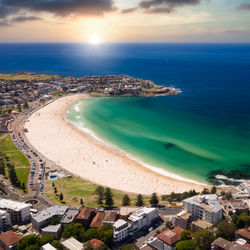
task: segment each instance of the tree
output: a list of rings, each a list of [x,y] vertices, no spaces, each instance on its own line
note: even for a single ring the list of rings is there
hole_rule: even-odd
[[[128,195],[126,193],[123,197],[122,205],[125,206],[129,206],[130,204],[130,199]]]
[[[202,192],[202,194],[209,194],[209,189],[205,188],[204,188]]]
[[[53,181],[52,183],[52,187],[55,187],[55,185]]]
[[[21,112],[22,112],[22,108],[20,103],[18,103],[18,111]]]
[[[140,207],[144,205],[143,196],[140,194],[138,194],[137,197],[136,206],[139,206]]]
[[[235,235],[236,227],[234,223],[230,222],[229,223],[226,219],[222,221],[217,225],[217,229],[216,233],[217,237],[221,237],[230,241],[233,241],[235,237]]]
[[[57,188],[55,186],[54,188],[54,192],[56,195],[57,191]]]
[[[184,230],[182,231],[180,237],[181,235],[181,241],[188,240],[190,240],[192,237],[192,232],[189,230]]]
[[[176,244],[175,247],[176,250],[193,250],[194,248],[194,241],[192,240],[183,240],[185,241],[181,241]]]
[[[216,190],[217,192],[216,186],[213,186],[211,189],[211,194],[216,194]]]
[[[92,228],[88,229],[86,232],[85,230],[84,237],[84,241],[87,241],[95,238],[99,238],[98,236],[98,232],[96,228]]]
[[[59,197],[60,201],[63,201],[63,194],[61,192]]]
[[[51,236],[42,236],[40,239],[40,244],[39,242],[40,246],[42,246],[48,243],[50,243],[55,239]]]
[[[26,235],[28,236],[24,236],[19,242],[16,248],[16,250],[22,250],[27,248],[28,246],[33,245],[37,247],[37,249],[39,249],[40,243],[40,237],[36,235]]]
[[[156,193],[153,193],[150,200],[150,204],[153,206],[157,206],[159,202],[159,200]]]
[[[59,219],[56,217],[55,217],[51,219],[50,224],[51,225],[55,225],[59,223]]]
[[[12,184],[13,185],[17,187],[20,187],[20,181],[18,180],[14,166],[9,162],[7,162],[8,171],[10,180]]]
[[[194,233],[194,240],[195,246],[197,250],[210,250],[211,248],[211,244],[215,239],[214,233],[208,230],[201,230]]]
[[[108,207],[112,207],[113,203],[114,204],[113,200],[112,196],[113,197],[112,193],[110,188],[106,188],[105,195],[105,203]]]
[[[84,203],[82,197],[80,200],[80,203],[83,207],[84,205]]]
[[[1,151],[0,162],[0,174],[4,176],[6,175],[5,170],[6,164],[4,155]]]
[[[104,191],[105,191],[103,187],[102,186],[98,186],[95,191],[95,193],[97,196],[97,202],[99,205],[103,205],[104,195],[105,195]]]
[[[83,241],[84,235],[85,230],[84,229],[83,225],[79,223],[70,223],[70,224],[66,226],[62,235],[63,238],[68,238],[73,237],[80,241]]]
[[[51,245],[57,249],[58,250],[63,250],[63,247],[60,241],[56,240],[55,239],[52,243],[51,241]]]
[[[25,183],[22,183],[22,190],[25,191],[26,190]]]

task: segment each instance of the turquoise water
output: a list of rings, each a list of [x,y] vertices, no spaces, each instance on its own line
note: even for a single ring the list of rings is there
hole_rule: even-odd
[[[236,131],[232,124],[226,127],[223,124],[224,120],[210,120],[205,111],[203,115],[198,116],[191,112],[185,113],[184,110],[173,109],[172,104],[179,101],[183,98],[182,94],[177,96],[171,96],[148,98],[135,97],[93,98],[89,98],[83,99],[72,105],[68,110],[67,118],[80,128],[88,128],[95,132],[97,136],[117,146],[121,149],[131,154],[138,159],[150,165],[158,167],[172,173],[198,181],[206,182],[210,171],[219,169],[249,171],[249,154],[250,144],[248,139],[242,136],[244,132]],[[249,130],[245,135],[249,136]]]

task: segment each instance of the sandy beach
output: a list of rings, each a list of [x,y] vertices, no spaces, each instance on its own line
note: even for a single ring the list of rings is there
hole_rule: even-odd
[[[78,130],[74,128],[65,120],[64,115],[68,106],[80,98],[85,97],[82,95],[71,95],[59,99],[35,112],[25,124],[25,126],[28,130],[26,136],[30,143],[40,152],[49,159],[57,164],[69,172],[97,184],[129,192],[148,194],[155,192],[159,194],[167,194],[173,192],[183,192],[192,189],[199,191],[203,189],[204,185],[161,175],[149,169],[132,159],[126,156],[123,152],[116,148],[105,144],[86,133]]]

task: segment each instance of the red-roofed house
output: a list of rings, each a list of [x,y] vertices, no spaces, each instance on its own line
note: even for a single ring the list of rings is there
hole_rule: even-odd
[[[246,228],[248,229],[240,229],[236,231],[235,236],[236,234],[236,239],[241,238],[245,239],[247,242],[250,242],[250,227]]]
[[[88,247],[92,248],[90,249],[95,249],[100,248],[103,244],[104,246],[104,242],[100,241],[102,240],[96,239],[95,238],[85,243],[84,244],[84,250],[85,248],[89,249]]]
[[[85,207],[81,209],[79,213],[75,218],[75,222],[77,223],[81,223],[85,228],[88,228],[91,222],[95,215],[95,211],[94,208],[91,208]]]
[[[4,249],[5,250],[7,250],[14,249],[18,242],[20,241],[21,237],[19,235],[12,231],[9,231],[5,232],[1,234],[0,235],[0,247]]]
[[[163,242],[164,242],[164,244],[170,247],[173,247],[180,239],[181,231],[185,230],[180,227],[176,227],[172,230],[168,229],[157,235],[157,238]]]
[[[97,212],[90,225],[90,227],[97,228],[101,226],[102,224],[103,218],[104,220],[105,213],[100,211],[98,212]]]

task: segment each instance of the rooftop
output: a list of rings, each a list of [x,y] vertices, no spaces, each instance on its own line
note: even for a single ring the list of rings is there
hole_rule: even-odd
[[[62,224],[58,224],[56,225],[50,225],[46,227],[45,227],[41,230],[44,232],[52,232],[57,233],[58,231],[59,229],[60,231],[61,225]]]
[[[10,209],[15,211],[19,211],[23,209],[24,208],[29,207],[31,206],[23,202],[20,202],[7,199],[1,199],[0,202],[0,208],[5,209]]]
[[[216,239],[212,244],[213,245],[215,245],[223,249],[232,250],[243,250],[247,249],[235,243],[233,243],[223,238],[220,237]]]
[[[155,208],[152,208],[144,207],[136,211],[131,215],[129,216],[129,220],[134,221],[135,221],[143,217],[144,216],[145,216],[155,210]]]
[[[122,216],[127,216],[133,213],[134,212],[140,208],[137,207],[121,207],[119,210],[119,214]]]
[[[97,212],[90,225],[90,227],[94,227],[96,228],[102,225],[102,222],[104,218],[105,214],[104,212],[100,211],[98,212]]]
[[[2,241],[6,246],[10,246],[14,245],[20,241],[21,239],[21,237],[17,234],[14,232],[10,230],[1,234],[0,235],[0,241]]]
[[[71,250],[79,250],[83,249],[83,244],[74,238],[72,237],[68,239],[62,242],[61,242],[63,246]]]
[[[241,236],[249,240],[250,240],[250,230],[246,229],[240,229],[236,231],[236,234]]]
[[[50,244],[48,243],[42,246],[42,250],[56,250],[56,248],[55,248]]]
[[[172,230],[168,229],[157,235],[157,238],[162,241],[166,243],[171,246],[175,244],[176,242],[180,240],[180,236],[181,232],[185,229],[183,229],[179,227],[176,227]]]
[[[207,211],[212,212],[217,212],[221,210],[222,208],[219,202],[218,201],[218,196],[215,194],[207,194],[205,195],[197,195],[186,199],[182,202],[187,202],[197,206],[199,206],[203,208]]]
[[[203,229],[207,229],[213,226],[214,225],[209,222],[205,220],[196,220],[198,221],[194,221],[193,224],[198,227]]]
[[[100,247],[105,243],[101,241],[102,240],[96,239],[95,238],[83,244],[86,245],[89,243],[90,243],[90,245],[91,249],[95,249]]]
[[[103,219],[103,221],[110,222],[115,222],[115,221],[117,217],[117,212],[115,211],[107,211],[106,210],[105,215]]]
[[[66,223],[71,223],[77,215],[79,212],[79,210],[77,209],[69,209],[63,217],[60,222],[63,223],[68,224]]]
[[[86,220],[89,219],[89,218],[93,212],[95,212],[94,208],[91,208],[85,207],[81,209],[79,213],[76,217],[78,219],[82,219]]]

